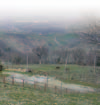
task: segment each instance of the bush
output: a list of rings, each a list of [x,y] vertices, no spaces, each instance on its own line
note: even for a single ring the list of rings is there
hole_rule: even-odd
[[[58,67],[57,65],[56,69],[60,69],[59,65]]]
[[[32,70],[31,69],[27,69],[26,72],[31,72],[32,74]]]
[[[0,71],[4,70],[3,69],[3,65],[0,64]]]

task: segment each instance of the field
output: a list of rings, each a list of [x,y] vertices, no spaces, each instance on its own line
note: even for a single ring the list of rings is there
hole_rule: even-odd
[[[61,95],[45,92],[39,90],[35,90],[28,87],[29,88],[26,88],[22,89],[24,88],[14,86],[12,87],[8,85],[4,88],[3,84],[0,84],[0,105],[81,105],[79,104],[84,105],[100,105],[100,94],[98,93],[93,94],[95,93],[79,94],[71,94]]]
[[[32,85],[28,85],[24,87],[15,85],[13,86],[7,83],[5,88],[3,83],[0,83],[0,105],[36,105],[81,105],[100,105],[100,94],[99,92],[91,93],[76,93],[60,94],[56,94],[52,92],[48,91],[45,92],[42,90],[32,88]],[[21,71],[15,71],[15,72],[28,75],[30,76],[38,74],[41,75],[46,75],[57,78],[59,80],[63,81],[64,83],[68,83],[81,84],[86,86],[90,86],[99,89],[100,85],[95,82],[93,82],[97,80],[97,79],[95,80],[94,76],[94,72],[90,70],[93,70],[93,67],[85,66],[71,65],[67,65],[66,67],[69,68],[69,71],[65,72],[65,67],[65,65],[29,65],[29,69],[30,67],[32,69],[32,73],[20,72],[23,71],[21,70],[26,68],[26,65],[14,65],[13,69],[14,68],[16,69],[20,68]],[[6,70],[2,72],[12,72],[12,70]],[[61,67],[58,69],[56,69],[57,66]],[[83,76],[78,76],[81,75]],[[99,82],[99,77],[98,80]],[[10,66],[9,68],[11,68]]]
[[[94,74],[94,67],[92,66],[86,66],[74,65],[68,64],[70,65],[64,65],[60,64],[62,65],[58,64],[59,65],[55,64],[50,65],[46,64],[47,65],[42,64],[42,65],[35,64],[33,65],[29,65],[29,68],[32,69],[32,73],[28,73],[30,75],[35,75],[37,74],[46,76],[47,75],[51,77],[53,77],[58,79],[66,83],[74,83],[83,84],[89,86],[98,87],[96,88],[100,87],[100,85],[98,84],[100,81],[100,77],[98,76],[99,74],[100,69],[99,67],[97,68],[96,69]],[[13,69],[19,70],[14,72],[20,72],[21,70],[21,73],[26,74],[27,74],[26,72],[22,72],[27,68],[26,65],[13,65]],[[12,66],[9,66],[10,71],[12,70]],[[59,66],[59,67],[61,68],[57,69],[55,68]],[[66,68],[69,70],[65,71],[65,69]]]

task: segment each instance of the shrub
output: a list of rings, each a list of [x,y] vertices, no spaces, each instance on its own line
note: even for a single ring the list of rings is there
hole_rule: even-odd
[[[56,69],[60,69],[59,65],[58,67],[57,65]]]
[[[32,70],[31,69],[27,69],[26,72],[32,72]]]
[[[3,65],[0,64],[0,71],[4,70],[3,69]]]

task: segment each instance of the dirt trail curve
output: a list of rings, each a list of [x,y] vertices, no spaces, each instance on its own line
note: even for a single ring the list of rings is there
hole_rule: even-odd
[[[55,40],[56,44],[61,45],[57,40],[55,36],[54,42]]]
[[[62,88],[66,88],[71,90],[78,91],[82,93],[89,92],[96,92],[97,90],[91,87],[80,85],[74,84],[70,84],[62,82],[59,80],[49,77],[48,78],[48,86],[50,87],[54,87],[56,84],[57,87],[61,87],[62,85]],[[39,83],[46,83],[47,81],[47,77],[43,76],[35,75],[37,76],[32,76],[24,75],[19,73],[9,72],[3,72],[6,74],[10,74],[9,78],[8,76],[7,79],[7,80],[11,81],[13,79],[11,78],[13,75],[15,79],[14,80],[17,82],[22,82],[23,78],[25,82],[30,84],[34,84],[34,80],[35,81]]]

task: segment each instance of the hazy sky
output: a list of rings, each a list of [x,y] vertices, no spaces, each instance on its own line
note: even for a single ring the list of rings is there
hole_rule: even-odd
[[[90,11],[99,14],[100,8],[100,4],[99,0],[0,0],[0,19],[11,19],[21,21],[23,20],[28,21],[37,21],[35,22],[41,21],[41,20],[46,22],[49,21],[65,21],[69,19],[76,20],[74,19],[79,19],[82,15],[83,14],[90,12]]]

